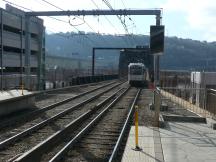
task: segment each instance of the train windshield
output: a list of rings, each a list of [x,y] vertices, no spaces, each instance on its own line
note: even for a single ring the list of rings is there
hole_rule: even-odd
[[[132,67],[130,67],[130,74],[135,75],[142,75],[143,71],[142,67],[136,66]]]

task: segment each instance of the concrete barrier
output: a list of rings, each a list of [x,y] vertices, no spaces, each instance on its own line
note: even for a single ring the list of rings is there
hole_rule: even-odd
[[[172,115],[162,115],[164,120],[165,121],[169,121],[182,122],[186,122],[201,123],[206,123],[206,118],[197,116],[188,116]]]
[[[35,107],[35,94],[26,90],[24,90],[24,94],[23,96],[21,90],[9,90],[11,91],[6,91],[0,92],[0,116],[4,116],[18,111],[26,109]]]

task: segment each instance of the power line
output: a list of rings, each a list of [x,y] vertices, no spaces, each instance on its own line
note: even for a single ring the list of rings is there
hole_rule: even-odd
[[[117,15],[116,15],[120,21],[124,28],[127,34],[128,32],[128,30],[126,25],[122,19],[121,20],[121,16]],[[110,3],[106,0],[102,0],[108,7],[109,8],[112,10],[114,10]]]
[[[41,0],[44,2],[60,10],[65,10],[61,8],[45,0]]]
[[[106,15],[104,15],[105,18],[109,23],[117,32],[120,36],[120,34],[119,31],[118,31],[111,21],[108,19]],[[96,7],[96,8],[100,10],[99,6],[96,4],[94,0],[91,0],[92,2]],[[123,38],[121,38],[125,41],[126,45],[129,43]]]
[[[18,7],[29,11],[33,11],[32,10],[27,8],[14,3],[6,0],[1,0],[7,3]]]
[[[135,27],[135,30],[137,31],[137,28],[134,22],[130,16],[128,15],[126,15],[128,18],[132,23],[133,27]],[[123,0],[121,0],[122,3],[125,9],[127,8]],[[137,42],[135,38],[134,37],[133,33],[132,31],[132,36],[135,42]],[[136,32],[136,33],[137,33],[137,32]]]
[[[123,5],[125,9],[126,7],[126,6],[123,0],[121,0],[121,1]]]
[[[126,33],[126,34],[130,35],[129,31],[128,30],[126,23],[125,25],[125,20],[122,20],[122,17],[118,15],[116,15],[117,17],[120,21]],[[109,8],[111,9],[109,10],[114,10],[111,4],[106,0],[102,0],[108,7]],[[134,40],[133,40],[134,42],[136,41]],[[132,38],[134,39],[133,36]],[[132,42],[132,44],[133,44],[133,43]]]
[[[82,25],[82,24],[86,23],[83,18],[83,22],[85,22],[78,25],[75,25],[71,23],[70,18],[70,17],[69,15],[69,19],[67,23],[72,27],[78,31],[78,33],[82,33],[81,32],[76,26]],[[59,7],[56,5],[54,5],[54,4],[47,1],[45,0],[41,0],[44,2],[60,10],[64,11],[64,9]],[[84,35],[86,38],[93,42],[94,42],[94,41],[85,35]]]
[[[44,2],[60,10],[65,11],[65,10],[57,6],[52,3],[51,3],[46,0],[41,0]],[[85,24],[95,33],[98,33],[93,29],[94,28],[90,26],[89,23],[86,22],[83,16],[83,19],[82,19]],[[70,23],[70,19],[69,22],[68,21],[69,25],[70,25],[80,32],[77,28],[76,29],[74,25]],[[101,36],[104,42],[108,42],[102,37],[104,36]],[[76,16],[74,17],[78,17],[80,20],[80,17]]]
[[[28,11],[34,11],[30,9],[22,6],[6,0],[2,0],[5,2],[9,4],[17,7],[20,8],[24,9]],[[70,25],[78,31],[78,33],[82,33],[74,26],[73,26],[66,21],[53,17],[49,16],[47,17],[55,20],[56,20],[60,22],[66,23]],[[92,42],[95,42],[84,34],[84,38],[85,37],[90,40],[93,46],[93,44]],[[56,32],[57,35],[62,36],[61,34],[57,33]],[[68,38],[67,36],[66,38]]]

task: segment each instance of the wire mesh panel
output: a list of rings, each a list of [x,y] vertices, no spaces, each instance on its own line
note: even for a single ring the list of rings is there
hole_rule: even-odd
[[[215,73],[207,72],[197,72],[164,70],[160,72],[161,77],[160,78],[161,93],[164,98],[169,104],[169,106],[173,107],[173,111],[177,114],[183,114],[189,111],[190,111],[205,117],[214,117],[215,119],[216,113],[216,90]],[[174,105],[167,101],[172,101],[176,104]]]
[[[25,85],[26,75],[22,74],[23,75],[17,74],[12,74],[10,75],[3,75],[2,78],[2,82],[3,90],[17,89],[21,89],[21,80],[23,84],[25,89],[26,89]],[[36,90],[37,86],[37,76],[35,75],[31,75],[30,78],[31,78],[30,81],[30,90]]]
[[[193,115],[197,114],[202,116],[205,117],[210,115],[206,105],[208,100],[209,99],[207,99],[209,95],[207,95],[206,89],[198,88],[200,89],[190,88],[178,88],[164,87],[162,88],[161,89],[161,94],[168,102],[169,104],[169,101],[174,103],[174,105],[168,105],[172,108],[170,110],[174,112],[177,115]]]
[[[216,119],[216,90],[214,89],[208,89],[207,92],[206,97],[207,95],[206,102],[206,109],[213,118]]]

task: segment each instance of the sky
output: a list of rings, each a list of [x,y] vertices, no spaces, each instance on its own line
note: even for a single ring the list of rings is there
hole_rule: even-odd
[[[196,40],[212,42],[212,41],[216,41],[216,0],[106,0],[111,4],[114,9],[162,9],[163,13],[162,18],[162,24],[165,25],[165,36],[176,36],[182,38],[186,38]],[[62,17],[55,17],[66,22],[61,22],[51,18],[47,17],[43,17],[45,26],[48,33],[59,32],[78,32],[76,31],[94,32],[108,34],[124,34],[126,33],[120,22],[116,16],[82,16],[78,17],[68,16]],[[33,0],[7,0],[8,1],[32,10],[35,11],[58,11],[58,9],[45,2],[46,1],[51,3],[60,8],[64,10],[81,10],[104,9],[109,9],[102,0]],[[122,16],[122,20],[126,23],[129,33],[136,34],[142,34],[149,35],[150,25],[155,25],[155,16],[130,16],[131,20],[126,16]],[[0,1],[0,7],[5,8],[6,0],[1,0]],[[70,25],[76,25],[76,29]],[[70,24],[68,23],[70,20]]]

